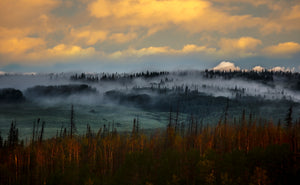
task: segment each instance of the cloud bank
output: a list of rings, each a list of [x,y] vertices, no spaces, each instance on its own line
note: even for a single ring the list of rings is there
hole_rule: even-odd
[[[248,62],[248,66],[258,58],[262,58],[262,64],[254,64],[272,66],[281,64],[273,64],[271,60],[279,60],[290,61],[287,67],[297,67],[297,58],[300,54],[300,40],[299,36],[300,26],[300,6],[298,0],[284,0],[280,1],[264,0],[257,1],[249,0],[230,0],[226,1],[216,0],[87,0],[62,1],[53,0],[15,0],[11,1],[0,1],[0,67],[16,64],[25,65],[43,65],[91,60],[97,62],[109,62],[114,63],[121,60],[125,62],[130,58],[135,58],[142,62],[146,61],[149,56],[168,56],[175,58],[179,56],[195,57],[195,61],[220,61],[225,59],[234,61],[243,60]],[[181,63],[185,63],[185,57]]]

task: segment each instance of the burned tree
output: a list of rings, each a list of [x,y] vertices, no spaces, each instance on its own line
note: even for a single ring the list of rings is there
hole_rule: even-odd
[[[77,131],[74,120],[74,107],[72,103],[71,108],[70,123],[70,133],[71,139],[76,131]]]

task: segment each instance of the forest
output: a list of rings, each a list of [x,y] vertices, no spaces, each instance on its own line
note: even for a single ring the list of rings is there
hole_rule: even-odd
[[[13,120],[6,139],[4,133],[0,139],[0,184],[6,185],[19,184],[84,184],[88,185],[97,184],[186,184],[190,185],[197,184],[255,184],[259,185],[266,184],[299,184],[300,166],[300,119],[292,119],[293,109],[292,105],[287,111],[285,121],[276,122],[255,117],[242,111],[239,117],[230,120],[226,110],[217,123],[205,124],[192,115],[187,122],[179,121],[179,111],[170,111],[166,128],[149,130],[141,129],[139,118],[134,118],[132,122],[132,130],[127,132],[118,132],[114,125],[105,125],[96,131],[87,123],[85,134],[81,135],[77,133],[74,117],[74,110],[72,105],[70,115],[69,125],[57,132],[56,136],[44,140],[43,136],[45,123],[38,119],[33,124],[31,140],[25,142],[18,137],[19,129]]]
[[[53,185],[59,184],[84,185],[108,185],[112,184],[157,185],[179,184],[184,185],[208,185],[212,184],[221,185],[269,185],[300,184],[300,97],[299,92],[300,76],[298,72],[248,71],[191,71],[149,71],[133,73],[73,73],[22,75],[16,74],[0,75],[0,185],[38,185],[42,184]]]

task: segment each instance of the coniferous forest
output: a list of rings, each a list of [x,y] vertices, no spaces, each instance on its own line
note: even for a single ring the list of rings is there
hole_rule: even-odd
[[[281,72],[235,72],[207,71],[147,72],[128,74],[107,73],[97,74],[53,74],[25,76],[8,74],[0,77],[0,82],[15,81],[15,88],[0,88],[0,185],[38,185],[42,184],[53,185],[109,185],[113,184],[156,185],[178,184],[183,185],[209,184],[226,185],[269,185],[300,184],[300,162],[299,73]],[[27,83],[23,84],[25,78]]]

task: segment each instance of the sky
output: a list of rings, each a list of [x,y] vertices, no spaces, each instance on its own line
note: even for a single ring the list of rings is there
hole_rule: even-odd
[[[232,63],[242,69],[245,68],[250,69],[257,66],[265,68],[282,67],[300,72],[300,0],[176,0],[0,0],[0,72],[50,72],[83,71],[89,72],[151,70],[199,69],[212,68],[225,61]]]

